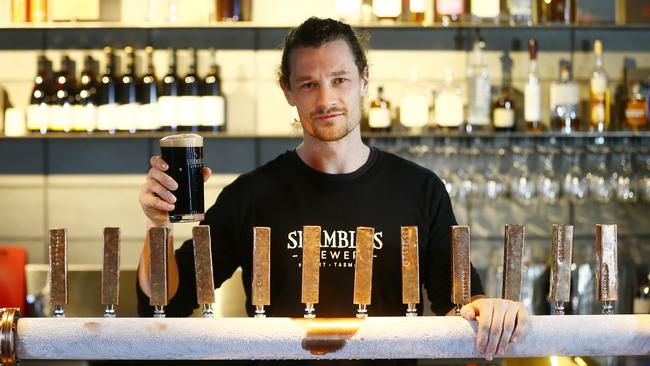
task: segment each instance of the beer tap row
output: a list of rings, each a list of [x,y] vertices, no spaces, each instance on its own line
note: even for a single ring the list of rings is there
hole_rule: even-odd
[[[598,300],[603,303],[602,314],[613,314],[613,302],[618,300],[617,225],[598,224],[595,228],[596,278]],[[573,237],[573,225],[553,224],[551,231],[551,274],[548,301],[552,304],[554,315],[564,315],[564,303],[568,302],[570,293]],[[271,227],[253,227],[252,304],[255,308],[255,318],[266,317],[265,307],[271,305],[270,289],[271,281]],[[167,228],[150,228],[148,234],[151,284],[150,305],[154,307],[154,317],[164,318],[168,299],[167,264],[171,236]],[[356,318],[366,318],[371,307],[374,227],[357,227],[355,239],[355,267],[353,301],[357,308]],[[451,226],[451,255],[452,281],[451,302],[456,305],[456,314],[460,315],[462,306],[471,302],[470,226]],[[301,300],[305,307],[304,318],[316,318],[316,306],[319,302],[319,283],[321,248],[321,226],[303,226],[304,236],[302,252],[302,277]],[[402,226],[400,239],[401,251],[402,301],[406,309],[405,316],[417,316],[417,306],[420,302],[420,285],[418,226]],[[214,317],[213,305],[215,300],[210,228],[206,225],[198,225],[192,229],[196,278],[197,300],[205,317]],[[525,233],[525,225],[505,225],[504,235],[502,299],[521,301],[522,274]],[[64,309],[68,298],[67,273],[67,229],[51,229],[50,234],[50,300],[56,317],[65,317]],[[120,248],[120,228],[106,227],[104,231],[102,282],[102,303],[105,307],[104,317],[115,317],[118,303]]]

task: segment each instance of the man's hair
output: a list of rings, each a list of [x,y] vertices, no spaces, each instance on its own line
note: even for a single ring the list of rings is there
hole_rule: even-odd
[[[353,54],[355,63],[361,75],[367,66],[366,48],[370,37],[368,33],[364,32],[358,33],[349,25],[333,19],[323,19],[315,17],[311,17],[300,25],[289,32],[284,41],[281,64],[278,70],[278,80],[280,84],[288,88],[290,85],[290,57],[293,50],[302,47],[311,47],[318,48],[328,42],[340,39],[345,41]]]

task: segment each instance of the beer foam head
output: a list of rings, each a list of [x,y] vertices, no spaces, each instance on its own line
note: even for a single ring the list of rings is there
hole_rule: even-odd
[[[203,137],[199,135],[195,134],[178,134],[164,137],[165,138],[160,139],[160,147],[203,147]]]

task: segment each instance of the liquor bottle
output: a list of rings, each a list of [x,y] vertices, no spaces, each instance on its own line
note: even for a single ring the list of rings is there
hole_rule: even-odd
[[[197,72],[197,53],[196,49],[190,49],[190,57],[191,61],[187,73],[181,81],[180,84],[180,95],[179,100],[180,116],[178,129],[184,131],[198,130],[200,114],[201,103],[199,95],[200,81]]]
[[[208,72],[204,79],[200,101],[201,101],[200,131],[224,132],[226,129],[226,107],[225,98],[223,94],[220,76],[220,69],[216,61],[216,53],[214,49],[210,49],[210,54],[213,58]]]
[[[90,133],[95,129],[97,116],[97,79],[94,71],[95,61],[89,54],[84,59],[84,67],[81,73],[79,90],[76,95],[76,102],[73,109],[73,131],[84,131]]]
[[[118,111],[117,130],[124,131],[128,131],[132,133],[136,131],[139,104],[137,100],[137,84],[135,72],[135,53],[132,47],[127,46],[124,50],[125,57],[127,62],[126,67],[126,72],[121,76],[118,91]]]
[[[466,130],[469,132],[488,129],[490,125],[491,94],[490,93],[490,77],[489,68],[483,63],[482,54],[482,50],[485,46],[485,42],[478,36],[474,43],[473,50],[473,57],[467,72],[468,92],[468,114]]]
[[[380,22],[387,22],[385,21],[393,22],[397,20],[400,16],[402,12],[402,0],[372,0],[373,12]]]
[[[538,45],[535,39],[530,39],[528,47],[530,61],[528,75],[528,80],[524,92],[524,119],[526,123],[527,130],[531,132],[538,132],[542,130],[541,119],[541,91],[537,68],[537,61]]]
[[[29,21],[37,23],[44,22],[48,21],[48,0],[29,0],[28,8],[29,10]]]
[[[493,126],[496,131],[505,132],[511,132],[515,130],[515,110],[514,105],[510,96],[510,86],[504,84],[501,89],[498,100],[495,102],[493,112]]]
[[[482,0],[478,1],[474,0],[476,1],[471,1],[471,13],[473,22],[478,23],[499,23],[500,7],[500,0]]]
[[[633,314],[650,314],[650,273],[648,273],[642,281],[639,281],[640,283],[639,287],[638,287],[634,296],[633,307]]]
[[[216,0],[216,21],[252,21],[252,0]]]
[[[640,85],[637,81],[631,84],[631,92],[625,108],[625,127],[633,131],[644,130],[648,128],[648,106],[644,97],[640,92]]]
[[[426,0],[410,0],[409,2],[410,22],[418,24],[425,24]]]
[[[97,130],[114,133],[116,128],[116,121],[118,117],[117,108],[117,79],[115,73],[115,57],[113,48],[109,47],[104,47],[103,51],[106,59],[105,71],[99,80],[98,91],[97,126]]]
[[[594,43],[595,64],[590,81],[590,130],[595,131],[602,132],[609,128],[610,122],[610,91],[608,87],[608,78],[603,66],[602,51],[602,44],[600,40],[596,40]]]
[[[147,60],[147,70],[140,80],[139,86],[138,101],[140,105],[138,115],[138,123],[137,127],[138,131],[157,131],[160,127],[158,116],[158,108],[157,110],[159,92],[158,89],[158,83],[153,62],[153,47],[149,46],[145,48]]]
[[[463,125],[463,98],[460,90],[454,83],[453,71],[448,68],[445,71],[445,85],[437,95],[435,101],[434,119],[437,127],[443,130],[460,130]]]
[[[428,95],[420,83],[417,74],[417,69],[413,68],[410,71],[409,83],[405,86],[403,95],[400,100],[400,123],[412,133],[421,133],[427,125],[429,112],[428,109],[429,108]]]
[[[161,95],[158,102],[159,104],[159,116],[162,130],[169,131],[176,131],[178,127],[178,107],[179,85],[180,84],[176,73],[176,50],[171,48],[169,50],[169,68],[168,73],[162,78]]]
[[[34,81],[29,105],[26,112],[27,128],[31,131],[46,134],[49,122],[49,105],[51,101],[52,87],[48,67],[49,61],[44,54],[39,54],[37,64],[37,74]]]
[[[552,83],[550,87],[550,100],[552,125],[554,129],[566,133],[577,132],[580,128],[580,120],[578,115],[579,93],[579,85],[571,80],[570,71],[566,65],[562,65],[560,69],[560,80]]]
[[[385,98],[383,86],[378,86],[377,97],[371,101],[368,118],[368,124],[371,132],[389,132],[391,127],[391,102]]]
[[[465,4],[464,0],[437,0],[435,3],[435,22],[442,22],[443,26],[448,26],[453,23],[457,23],[461,21],[462,14],[464,13]]]
[[[540,23],[555,23],[572,24],[575,22],[576,12],[576,0],[544,0],[538,2],[538,12]]]
[[[73,78],[72,61],[67,55],[63,55],[61,62],[61,67],[55,78],[55,88],[50,109],[50,121],[48,130],[59,132],[70,132],[73,121],[73,115],[74,91],[75,87]]]
[[[519,25],[524,25],[531,26],[533,23],[533,0],[508,0],[509,16],[509,20],[510,24],[514,26]]]

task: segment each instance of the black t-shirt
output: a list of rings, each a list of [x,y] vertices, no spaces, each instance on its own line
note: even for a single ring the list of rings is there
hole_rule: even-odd
[[[294,150],[289,151],[251,172],[242,175],[223,189],[216,202],[207,212],[203,224],[210,225],[215,286],[219,286],[241,266],[248,314],[252,315],[254,310],[250,303],[252,275],[253,226],[271,227],[271,305],[266,307],[267,316],[284,317],[303,317],[305,305],[301,303],[302,226],[317,225],[322,227],[320,283],[320,302],[315,305],[317,317],[354,317],[357,306],[353,304],[355,233],[357,226],[373,227],[375,231],[372,290],[372,300],[368,308],[368,316],[403,316],[407,307],[402,303],[400,226],[418,226],[420,281],[426,287],[434,314],[443,315],[453,308],[451,301],[450,227],[456,224],[449,197],[442,182],[433,172],[395,155],[372,148],[368,161],[356,171],[348,174],[328,174],[315,171],[303,162]],[[188,316],[197,306],[192,242],[188,239],[176,252],[180,279],[178,292],[166,308],[168,316]],[[139,313],[143,316],[152,316],[146,295],[138,287]],[[476,271],[472,268],[472,295],[484,293]],[[421,304],[417,312],[422,313]]]

